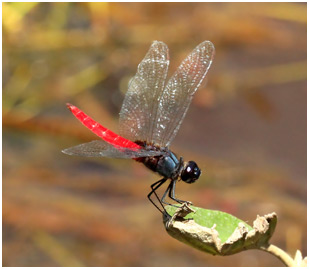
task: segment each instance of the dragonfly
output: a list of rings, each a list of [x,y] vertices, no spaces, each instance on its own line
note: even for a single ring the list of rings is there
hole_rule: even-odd
[[[151,185],[151,190],[147,197],[154,206],[162,213],[166,213],[164,204],[172,205],[165,200],[167,195],[172,200],[180,204],[188,202],[175,197],[176,182],[181,181],[188,183],[194,183],[200,178],[201,171],[196,162],[192,161],[185,162],[182,157],[178,158],[169,148],[181,125],[194,95],[204,79],[212,63],[215,51],[214,46],[210,41],[205,41],[199,44],[182,62],[170,79],[166,82],[169,64],[169,51],[167,45],[160,41],[154,41],[151,45],[143,60],[139,63],[135,76],[131,79],[121,108],[119,120],[119,135],[103,126],[72,104],[66,104],[73,114],[81,123],[102,139],[96,140],[62,150],[64,154],[88,157],[106,157],[132,159],[143,164],[148,168],[163,177]],[[157,194],[157,190],[169,179],[169,183],[161,199]],[[158,206],[152,199],[153,194],[158,201]]]

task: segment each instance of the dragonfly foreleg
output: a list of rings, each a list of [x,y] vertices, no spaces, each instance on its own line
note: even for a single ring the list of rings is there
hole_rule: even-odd
[[[192,202],[188,201],[181,200],[176,198],[175,196],[176,180],[173,180],[170,184],[169,189],[168,187],[169,193],[169,197],[173,200],[177,202],[182,204],[183,203],[188,203],[192,204]]]
[[[176,180],[172,180],[166,190],[161,199],[161,203],[162,203],[179,208],[179,206],[171,204],[165,201],[165,199],[168,192],[169,194],[169,198],[170,198],[175,201],[182,204],[183,203],[188,203],[193,204],[190,202],[186,201],[175,198],[175,192]]]

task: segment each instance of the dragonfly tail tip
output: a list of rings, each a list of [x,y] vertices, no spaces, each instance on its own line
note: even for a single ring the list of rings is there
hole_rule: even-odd
[[[69,103],[66,103],[67,108],[72,111],[72,108],[76,107],[75,106]]]

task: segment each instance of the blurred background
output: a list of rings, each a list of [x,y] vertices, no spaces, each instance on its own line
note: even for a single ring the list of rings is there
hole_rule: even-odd
[[[171,62],[169,76],[192,49],[204,40],[211,40],[216,48],[216,55],[206,80],[195,96],[185,119],[171,147],[174,152],[188,160],[195,160],[203,170],[200,180],[193,184],[177,183],[177,194],[179,198],[192,201],[196,206],[228,212],[252,224],[255,217],[275,211],[278,215],[278,225],[271,242],[293,255],[298,248],[306,256],[307,236],[306,183],[306,39],[306,3],[3,3],[3,92],[2,96],[3,130],[3,266],[282,266],[280,261],[266,253],[251,250],[228,257],[216,257],[195,250],[169,237],[164,228],[161,216],[147,199],[151,184],[160,178],[142,165],[130,160],[96,159],[67,156],[61,153],[62,149],[98,138],[78,122],[65,106],[66,101],[74,104],[105,126],[117,132],[118,116],[128,83],[153,40],[163,41],[169,46]]]

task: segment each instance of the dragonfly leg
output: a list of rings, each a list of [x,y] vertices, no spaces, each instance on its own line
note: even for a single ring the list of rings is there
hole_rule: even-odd
[[[175,196],[176,180],[173,180],[169,186],[169,197],[173,200],[179,203],[188,203],[192,204],[191,202],[178,199]]]
[[[168,205],[175,206],[165,201],[166,196],[168,192],[169,192],[172,187],[173,181],[171,181],[163,195],[161,199],[161,203],[163,204],[163,203]]]
[[[166,182],[167,178],[163,178],[158,181],[152,184],[151,187],[152,190],[151,191],[147,196],[149,200],[160,212],[164,214],[165,213],[166,213],[163,205],[156,192],[156,191],[162,184]],[[164,212],[157,206],[151,198],[151,195],[154,193],[157,199],[160,203],[160,204],[162,207],[164,211]]]
[[[165,204],[179,208],[180,206],[175,205],[167,202],[165,200],[167,193],[169,193],[169,197],[173,200],[179,203],[192,203],[190,202],[189,202],[177,199],[176,197],[175,199],[175,192],[176,180],[172,180],[166,190],[161,199],[161,202]]]

